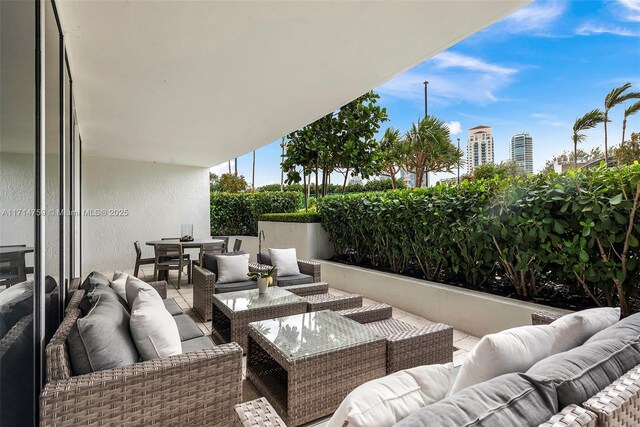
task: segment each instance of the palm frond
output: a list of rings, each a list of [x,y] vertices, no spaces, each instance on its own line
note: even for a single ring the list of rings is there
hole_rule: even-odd
[[[608,110],[619,104],[625,100],[620,100],[623,95],[625,91],[631,88],[631,83],[628,82],[621,86],[617,87],[613,89],[606,95],[604,104],[605,110]]]
[[[624,113],[624,117],[625,119],[630,116],[634,115],[640,111],[640,101],[638,101],[633,104],[625,109]]]
[[[577,134],[582,131],[595,128],[600,123],[604,122],[604,113],[598,109],[594,109],[576,120],[573,126],[573,132]]]

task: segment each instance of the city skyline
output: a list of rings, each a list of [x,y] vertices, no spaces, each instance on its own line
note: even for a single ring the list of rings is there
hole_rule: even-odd
[[[602,108],[605,95],[614,87],[630,81],[636,90],[640,90],[640,15],[636,1],[582,2],[552,1],[540,0],[399,75],[374,90],[381,95],[379,104],[387,108],[389,121],[381,125],[380,134],[390,125],[405,133],[424,113],[424,81],[429,80],[429,112],[448,123],[453,143],[459,138],[464,142],[466,130],[480,124],[492,125],[493,131],[496,163],[510,158],[510,141],[512,136],[526,129],[536,141],[533,169],[536,173],[543,168],[545,161],[557,154],[572,150],[571,127],[576,118],[594,108]],[[280,140],[257,150],[256,186],[280,182]],[[623,106],[610,111],[609,145],[619,145]],[[600,127],[586,132],[587,140],[579,146],[586,150],[603,145],[604,129]],[[252,155],[248,153],[239,159],[239,171],[250,183]],[[640,114],[629,120],[627,134],[640,131]],[[445,173],[430,175],[430,184],[455,175]],[[225,163],[211,169],[215,172],[227,172]]]

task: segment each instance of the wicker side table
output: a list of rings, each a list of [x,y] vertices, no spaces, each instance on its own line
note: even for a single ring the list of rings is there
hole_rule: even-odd
[[[307,304],[307,309],[309,312],[325,310],[331,310],[336,311],[361,307],[363,299],[361,295],[352,294],[342,295],[337,295],[326,293],[322,294],[310,295],[303,297]]]
[[[234,406],[234,427],[287,427],[283,420],[279,417],[275,410],[265,398],[263,397],[257,399],[239,404]]]

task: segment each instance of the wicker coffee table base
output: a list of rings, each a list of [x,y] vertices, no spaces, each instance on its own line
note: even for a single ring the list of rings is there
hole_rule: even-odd
[[[357,294],[337,295],[327,293],[323,294],[318,294],[305,296],[303,297],[307,302],[307,309],[309,312],[325,310],[330,310],[337,311],[362,307],[363,297]]]

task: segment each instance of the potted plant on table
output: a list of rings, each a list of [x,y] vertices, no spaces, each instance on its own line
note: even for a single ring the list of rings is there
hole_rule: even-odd
[[[269,286],[273,283],[273,276],[276,271],[276,266],[274,266],[267,272],[250,272],[246,275],[252,280],[257,280],[258,286],[259,294],[264,294]]]

